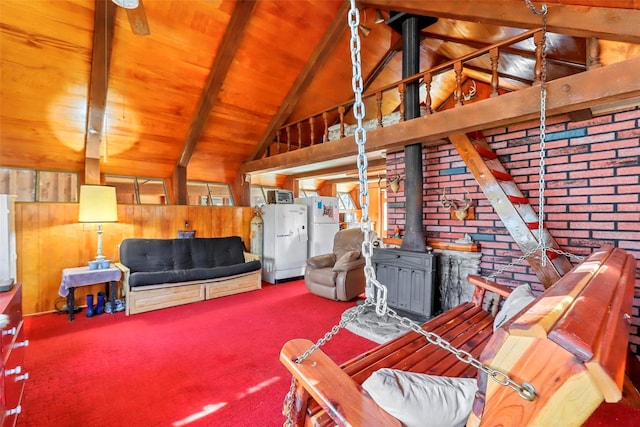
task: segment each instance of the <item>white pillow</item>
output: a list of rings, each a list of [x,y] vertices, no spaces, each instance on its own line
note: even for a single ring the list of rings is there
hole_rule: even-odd
[[[407,427],[460,427],[464,426],[471,412],[475,394],[478,389],[476,379],[442,377],[401,371],[388,368],[384,368],[374,372],[362,385],[380,407],[400,421]]]
[[[531,287],[526,283],[515,288],[506,299],[502,307],[494,319],[494,325],[493,327],[494,331],[504,324],[536,298],[532,293]]]

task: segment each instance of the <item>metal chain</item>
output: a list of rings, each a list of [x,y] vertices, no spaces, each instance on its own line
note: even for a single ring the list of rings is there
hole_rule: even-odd
[[[302,363],[307,357],[332,338],[350,322],[354,320],[369,307],[375,306],[376,312],[378,316],[388,315],[396,320],[402,325],[424,336],[428,342],[452,353],[462,362],[470,365],[486,373],[493,380],[499,384],[512,388],[525,400],[532,401],[536,398],[535,389],[530,383],[519,384],[511,379],[506,373],[492,368],[485,364],[468,352],[457,348],[436,333],[423,330],[421,326],[411,319],[401,316],[387,305],[387,288],[377,280],[372,263],[373,245],[374,234],[372,230],[368,210],[369,198],[367,176],[367,159],[365,151],[366,137],[366,131],[363,125],[363,120],[365,116],[365,107],[362,101],[363,83],[361,65],[361,45],[358,31],[359,21],[359,13],[354,0],[350,0],[350,10],[348,16],[348,20],[351,33],[350,46],[352,65],[352,87],[355,98],[353,109],[357,124],[354,136],[358,148],[357,163],[360,186],[360,200],[362,212],[361,229],[364,234],[364,240],[362,246],[362,253],[365,259],[364,274],[365,272],[367,294],[364,303],[340,319],[342,320],[306,351],[296,359],[295,363]],[[296,386],[296,380],[293,376],[290,387],[283,404],[283,412],[286,416],[284,427],[294,427],[293,414],[293,405]],[[529,254],[525,254],[520,258],[524,259]]]
[[[533,5],[530,0],[524,0],[527,6],[531,12],[537,15],[542,15],[542,33],[541,62],[542,66],[541,75],[540,106],[540,133],[539,137],[540,141],[539,180],[538,215],[538,241],[537,246],[498,270],[493,272],[487,279],[493,279],[517,264],[540,251],[541,264],[544,268],[548,259],[547,251],[552,252],[579,260],[584,260],[583,256],[572,254],[559,248],[547,247],[544,235],[545,202],[546,142],[546,108],[547,86],[547,17],[548,7],[544,3],[539,11]]]
[[[542,16],[542,20],[541,73],[540,106],[540,133],[539,137],[540,141],[539,187],[538,208],[538,246],[523,257],[532,256],[531,252],[541,251],[541,263],[544,268],[548,259],[547,251],[552,252],[583,261],[584,256],[575,255],[565,251],[551,247],[547,247],[544,237],[545,201],[546,145],[546,110],[547,88],[547,16],[548,8],[546,4],[542,5],[539,11],[533,5],[530,0],[525,0],[527,6],[532,13]],[[517,262],[524,258],[521,257]]]
[[[519,396],[528,401],[533,401],[535,398],[535,389],[530,383],[526,383],[519,384],[511,379],[508,374],[496,369],[494,369],[478,360],[470,353],[456,347],[436,333],[427,331],[407,317],[400,316],[397,312],[388,307],[386,314],[399,321],[400,324],[425,337],[428,342],[446,350],[455,355],[457,359],[476,368],[485,373],[496,382],[501,385],[507,386],[517,392]]]
[[[538,247],[540,250],[542,267],[546,266],[546,262],[548,257],[546,251],[546,242],[544,238],[544,222],[545,214],[544,210],[545,204],[545,173],[546,167],[545,163],[546,149],[546,113],[547,77],[546,44],[547,33],[546,29],[547,21],[547,5],[543,4],[540,12],[531,6],[530,8],[534,13],[542,15],[542,36],[541,59],[542,63],[541,78],[540,101],[540,153],[539,176],[538,221]],[[526,0],[529,7],[530,1]]]
[[[348,16],[348,21],[351,32],[350,47],[352,66],[352,87],[355,97],[354,105],[352,110],[357,121],[357,127],[355,133],[355,140],[358,147],[357,163],[360,187],[360,201],[362,214],[361,223],[361,229],[365,235],[362,246],[362,253],[365,259],[364,269],[366,280],[366,286],[370,291],[375,287],[376,300],[379,304],[373,302],[372,295],[368,295],[365,303],[359,306],[356,310],[352,311],[304,353],[296,359],[296,363],[301,363],[311,354],[338,333],[341,329],[345,328],[347,323],[352,321],[365,311],[369,307],[376,305],[376,312],[381,316],[386,308],[386,287],[380,284],[375,278],[375,270],[372,265],[373,243],[374,232],[372,232],[368,209],[369,201],[367,175],[368,164],[365,151],[366,137],[366,131],[363,125],[363,120],[365,116],[365,107],[362,100],[363,84],[361,65],[361,45],[358,30],[360,19],[358,10],[355,4],[355,0],[351,0],[351,6]],[[287,416],[284,427],[293,426],[292,412],[296,381],[293,376],[290,388],[285,399],[283,411]]]
[[[376,312],[380,317],[385,313],[387,288],[376,280],[372,259],[375,233],[372,229],[369,214],[369,196],[367,175],[368,161],[365,150],[366,140],[366,131],[363,124],[365,116],[365,107],[361,97],[364,89],[361,62],[361,42],[359,32],[359,13],[354,0],[351,0],[351,6],[348,17],[349,25],[351,33],[350,46],[352,65],[352,87],[355,99],[353,108],[354,116],[357,122],[354,137],[358,148],[357,163],[359,182],[361,213],[361,229],[364,235],[362,246],[362,253],[365,260],[364,272],[366,281],[366,298],[373,298],[376,302]]]
[[[546,15],[547,11],[547,5],[543,4],[540,11],[537,10],[530,0],[525,0],[525,2],[530,11],[535,14],[540,15]]]
[[[336,335],[338,332],[346,327],[347,323],[352,322],[368,308],[375,304],[370,300],[365,300],[365,303],[356,307],[356,309],[343,316],[338,324],[333,326],[332,329],[328,332],[313,345],[294,361],[297,363],[301,363],[316,350]],[[283,425],[285,427],[290,427],[294,426],[293,415],[292,416],[294,398],[296,386],[296,381],[295,377],[292,377],[290,388],[285,398],[283,406],[283,414],[286,414],[286,419]]]

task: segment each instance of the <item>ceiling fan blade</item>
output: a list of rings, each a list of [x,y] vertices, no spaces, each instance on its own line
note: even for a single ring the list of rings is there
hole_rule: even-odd
[[[131,29],[134,34],[141,35],[150,35],[150,30],[142,0],[139,0],[139,4],[137,8],[133,9],[126,9],[127,14]]]

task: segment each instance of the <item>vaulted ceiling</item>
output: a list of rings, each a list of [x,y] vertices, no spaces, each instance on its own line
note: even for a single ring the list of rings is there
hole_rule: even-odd
[[[144,0],[141,8],[128,12],[107,0],[2,0],[0,7],[0,166],[84,172],[90,167],[100,173],[170,179],[183,167],[189,180],[234,183],[243,164],[263,158],[279,127],[352,99],[347,1],[281,0],[252,2],[240,0]],[[367,89],[382,87],[402,78],[402,46],[399,34],[384,23],[374,23],[377,8],[387,20],[390,10],[437,17],[437,22],[421,31],[420,69],[429,68],[540,26],[541,18],[530,11],[524,0],[428,1],[372,0],[359,3],[362,24],[371,31],[361,35],[363,75]],[[604,66],[640,56],[640,5],[634,0],[549,0],[547,56],[549,80],[586,71],[589,36],[599,38],[599,61]],[[499,66],[501,90],[510,91],[532,86],[535,46],[527,40],[504,52]],[[438,76],[431,96],[436,107],[445,103],[455,89],[455,77],[451,73]],[[465,77],[486,85],[492,81],[489,60],[479,59],[465,68]],[[398,97],[384,97],[383,111],[387,113],[398,109]],[[328,168],[333,172],[340,168],[340,161],[327,161],[311,169]],[[271,175],[263,181],[272,185],[279,175]],[[144,23],[145,16],[150,35],[141,35]]]

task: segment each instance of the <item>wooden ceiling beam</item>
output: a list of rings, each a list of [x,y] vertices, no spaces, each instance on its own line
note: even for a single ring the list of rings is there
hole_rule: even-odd
[[[96,0],[94,12],[94,26],[91,67],[85,133],[85,183],[100,184],[100,166],[99,162],[101,141],[103,136],[111,56],[112,52],[115,21],[115,6],[113,2]]]
[[[541,17],[532,13],[521,0],[471,0],[461,1],[439,0],[422,1],[408,0],[366,0],[359,6],[363,8],[368,7],[457,20],[478,22],[518,28],[538,28],[541,24]],[[580,37],[595,37],[603,39],[640,44],[640,9],[629,9],[558,4],[548,4],[547,23],[548,31]]]
[[[265,153],[270,144],[274,142],[275,136],[278,130],[290,116],[310,83],[324,63],[330,56],[347,27],[345,24],[349,6],[348,2],[343,2],[320,42],[299,74],[297,78],[264,132],[251,155],[249,156],[249,160],[253,160],[261,158]]]
[[[326,180],[324,184],[354,184],[358,185],[359,181],[358,177],[344,177],[346,178],[330,179]],[[383,179],[387,176],[385,174],[379,175],[372,174],[368,174],[367,178],[367,182],[371,182],[379,179]]]
[[[392,32],[392,39],[391,46],[374,67],[372,72],[364,79],[363,88],[363,92],[365,92],[382,72],[397,53],[402,52],[402,37],[395,32]],[[350,113],[352,105],[346,108],[345,114]],[[333,124],[339,123],[339,117],[336,117]]]
[[[466,69],[472,70],[481,73],[485,74],[487,76],[486,83],[490,84],[491,82],[492,70],[481,67],[471,65],[467,63],[463,65],[463,70]],[[503,79],[507,79],[515,81],[529,85],[533,85],[533,80],[519,77],[511,74],[507,74],[502,72],[498,72],[498,76]]]
[[[535,86],[444,111],[421,118],[367,132],[366,152],[397,149],[407,144],[420,143],[427,145],[437,145],[443,143],[450,134],[489,129],[537,119],[540,115],[539,106],[540,88]],[[600,107],[622,101],[640,97],[640,81],[636,76],[636,70],[640,69],[640,57],[625,61],[548,82],[546,107],[547,116],[559,115],[586,108]],[[267,172],[338,159],[357,154],[358,150],[352,135],[326,144],[320,144],[269,158],[247,162],[240,169],[240,173],[256,173]],[[606,86],[601,83],[608,82]]]
[[[316,170],[307,172],[289,175],[294,179],[329,179],[327,177],[338,174],[344,174],[358,176],[358,170],[349,165],[348,167],[342,166]],[[368,160],[368,170],[373,170],[375,171],[379,169],[384,170],[386,166],[386,160],[384,158],[373,160]],[[354,181],[352,177],[350,181]]]
[[[421,36],[423,40],[428,39],[434,39],[468,46],[478,50],[488,47],[489,44],[472,40],[463,39],[454,37],[427,32],[422,32]],[[553,64],[574,68],[578,69],[582,71],[586,70],[586,64],[582,62],[569,61],[548,53],[546,57],[547,62]],[[509,47],[501,47],[499,50],[501,54],[510,54],[535,59],[536,55],[534,51],[530,51]]]
[[[212,66],[193,118],[180,156],[176,166],[181,167],[187,167],[205,127],[220,90],[225,79],[244,34],[245,29],[249,22],[257,3],[256,1],[238,0],[236,4]]]

